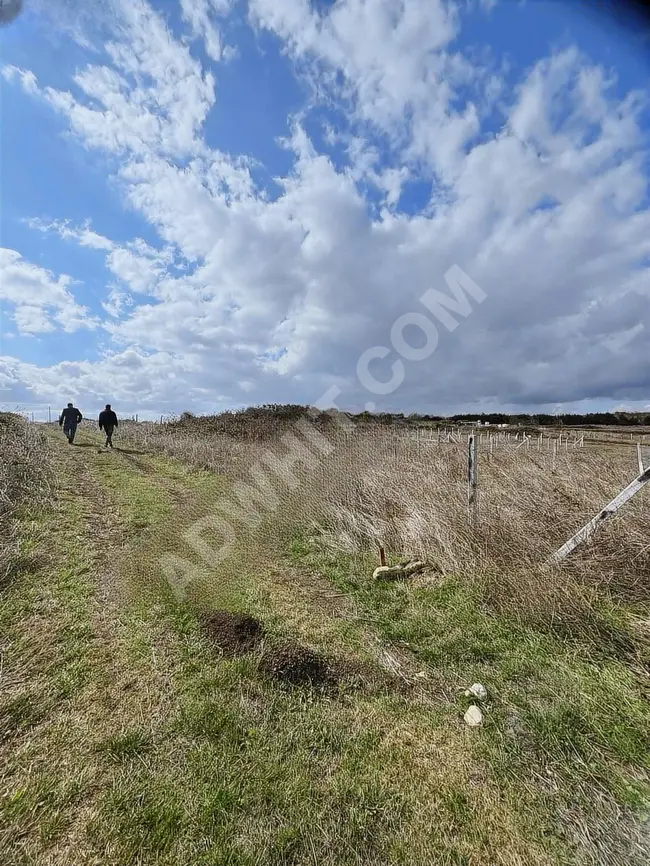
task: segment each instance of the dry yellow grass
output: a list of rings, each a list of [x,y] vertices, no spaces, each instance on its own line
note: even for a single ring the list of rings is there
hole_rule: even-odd
[[[311,463],[295,467],[300,484],[294,494],[265,467],[261,467],[283,504],[263,526],[263,534],[299,520],[317,523],[333,547],[347,553],[377,549],[380,543],[394,556],[413,555],[432,561],[444,573],[502,576],[505,598],[529,584],[541,602],[547,590],[580,589],[586,599],[592,589],[605,590],[629,603],[650,601],[650,547],[647,531],[650,490],[646,489],[552,575],[540,568],[545,559],[635,477],[638,468],[633,444],[594,443],[584,448],[560,449],[556,459],[550,450],[538,451],[534,441],[531,449],[496,448],[492,455],[485,442],[479,453],[479,509],[475,528],[468,521],[466,444],[419,443],[403,433],[369,425],[344,434],[334,426],[324,431],[334,450],[326,458],[315,452]],[[250,470],[265,450],[281,456],[286,449],[279,436],[291,426],[270,425],[266,441],[258,434],[255,442],[195,422],[191,425],[132,425],[127,434],[146,448],[179,458],[195,467],[220,472],[254,487],[259,486]]]

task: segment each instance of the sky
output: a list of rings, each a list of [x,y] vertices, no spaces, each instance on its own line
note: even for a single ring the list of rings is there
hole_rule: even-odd
[[[0,407],[59,408],[70,400],[89,413],[109,402],[120,412],[146,418],[183,411],[203,413],[266,403],[329,404],[347,410],[453,413],[483,411],[591,411],[650,408],[650,159],[650,24],[576,2],[533,0],[120,0],[25,0],[22,10],[0,28]],[[452,328],[442,325],[420,300],[431,289],[457,300]],[[452,294],[451,272],[478,288],[482,300]]]

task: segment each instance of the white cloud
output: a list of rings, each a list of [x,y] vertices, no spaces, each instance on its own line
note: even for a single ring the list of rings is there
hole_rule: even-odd
[[[38,93],[38,86],[37,79],[33,72],[11,65],[4,65],[0,71],[5,80],[10,82],[17,79],[25,91],[33,95]]]
[[[68,275],[62,275],[57,278],[49,271],[24,260],[20,253],[10,249],[0,248],[0,300],[12,305],[14,309],[13,315],[18,331],[23,334],[33,334],[51,331],[60,328],[67,332],[73,332],[81,328],[95,328],[98,324],[96,319],[88,314],[87,308],[77,303],[69,290],[72,280]]]
[[[31,228],[43,232],[54,232],[64,239],[73,240],[82,246],[94,249],[112,251],[115,245],[107,238],[94,232],[90,227],[89,221],[83,226],[79,228],[70,226],[68,221],[55,220],[48,223],[38,218],[30,218],[25,221]]]
[[[370,398],[356,378],[356,360],[371,345],[390,345],[390,327],[402,313],[425,310],[418,299],[430,286],[445,291],[443,274],[456,263],[484,289],[489,299],[452,334],[441,333],[439,348],[427,363],[408,365],[405,385],[384,403],[395,408],[439,410],[491,400],[500,405],[647,400],[650,317],[650,230],[642,126],[643,96],[636,92],[619,99],[613,77],[573,48],[538,60],[512,88],[497,70],[464,57],[458,37],[463,22],[454,7],[435,0],[342,0],[319,13],[305,0],[250,0],[250,20],[278,35],[300,74],[319,81],[330,112],[339,106],[328,137],[330,146],[345,145],[348,163],[338,170],[297,121],[284,144],[295,159],[275,201],[255,187],[251,159],[229,157],[205,143],[202,126],[214,99],[214,82],[190,51],[142,1],[119,3],[123,25],[108,47],[109,64],[89,67],[76,75],[77,95],[43,88],[24,70],[4,72],[33,95],[43,95],[61,112],[85,146],[119,155],[117,175],[125,201],[157,231],[163,246],[155,250],[139,240],[120,245],[84,226],[57,221],[32,225],[101,252],[116,281],[107,288],[105,328],[116,352],[100,361],[43,368],[4,358],[14,375],[42,395],[88,394],[99,399],[109,387],[115,399],[164,408],[214,408],[207,395],[226,402],[315,401],[330,384],[340,384],[343,404],[360,408]],[[431,205],[413,217],[398,210],[404,184],[416,180],[434,184]],[[209,55],[214,6],[197,0],[182,5],[191,33],[204,39]],[[23,326],[45,328],[53,316],[42,319],[24,302]],[[368,184],[379,191],[384,207],[377,215],[363,195]],[[376,366],[377,378],[388,378],[394,354]],[[134,303],[130,292],[148,296],[145,303]]]
[[[38,218],[30,218],[25,221],[31,228],[44,232],[54,232],[64,239],[73,241],[84,247],[108,252],[105,258],[106,267],[134,292],[142,294],[151,294],[159,280],[165,275],[167,266],[173,261],[174,255],[169,247],[161,250],[153,248],[139,237],[123,246],[91,230],[89,222],[80,227],[71,226],[68,221],[53,221],[48,223]],[[107,304],[113,316],[118,308],[117,299],[125,294],[119,290],[112,289]]]
[[[126,307],[130,307],[133,302],[132,297],[126,292],[115,286],[110,286],[107,300],[102,302],[103,309],[113,318],[118,318]]]
[[[224,55],[219,28],[214,19],[216,15],[226,16],[233,5],[232,0],[180,0],[181,9],[183,18],[190,26],[191,34],[194,39],[200,38],[204,40],[206,53],[215,61],[220,61]]]
[[[24,89],[33,94],[38,92],[58,111],[68,119],[71,128],[87,146],[119,154],[128,152],[141,155],[156,152],[173,157],[186,157],[206,150],[197,136],[214,99],[214,79],[211,73],[204,73],[186,46],[172,37],[162,17],[143,0],[112,0],[121,19],[114,31],[114,39],[106,43],[105,50],[114,67],[90,64],[74,76],[74,83],[83,96],[77,99],[71,92],[48,87],[40,90],[33,74],[10,66],[2,67],[6,79],[19,78]]]
[[[443,177],[454,168],[458,150],[478,132],[475,106],[469,102],[460,112],[451,106],[458,86],[472,80],[477,73],[472,64],[450,48],[459,31],[459,18],[456,6],[437,0],[418,0],[405,4],[397,0],[342,0],[321,14],[311,9],[307,0],[250,0],[250,16],[257,25],[273,31],[287,43],[288,49],[296,59],[318,62],[318,81],[326,82],[328,69],[341,72],[354,104],[357,118],[390,135],[394,141],[410,145],[406,152],[411,158],[427,160]]]

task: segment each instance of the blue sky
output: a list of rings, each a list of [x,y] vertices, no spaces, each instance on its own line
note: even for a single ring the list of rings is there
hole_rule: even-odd
[[[124,412],[150,416],[188,409],[199,412],[263,402],[315,402],[333,386],[341,408],[449,412],[504,408],[580,410],[650,407],[648,360],[650,230],[648,140],[649,26],[624,24],[579,2],[459,2],[380,0],[180,0],[78,3],[34,1],[0,31],[1,72],[0,399],[5,405],[57,405],[72,399],[91,412],[108,400]],[[371,367],[377,380],[387,381],[396,355],[389,338],[396,318],[422,308],[420,298],[431,285],[445,290],[445,272],[457,265],[485,291],[486,299],[420,363],[408,363],[400,386],[388,394],[369,393],[357,374],[359,357],[373,345],[391,349]],[[416,346],[424,337],[413,327],[406,338]]]

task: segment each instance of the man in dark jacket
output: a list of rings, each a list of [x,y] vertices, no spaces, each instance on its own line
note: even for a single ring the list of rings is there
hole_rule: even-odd
[[[68,403],[66,408],[62,412],[59,419],[59,426],[63,428],[64,435],[68,438],[69,444],[73,444],[77,427],[83,417],[81,413],[72,403]]]
[[[99,430],[103,429],[106,436],[106,441],[105,446],[113,448],[112,439],[113,430],[118,427],[118,420],[115,412],[111,408],[111,404],[106,404],[105,408],[99,415]]]

